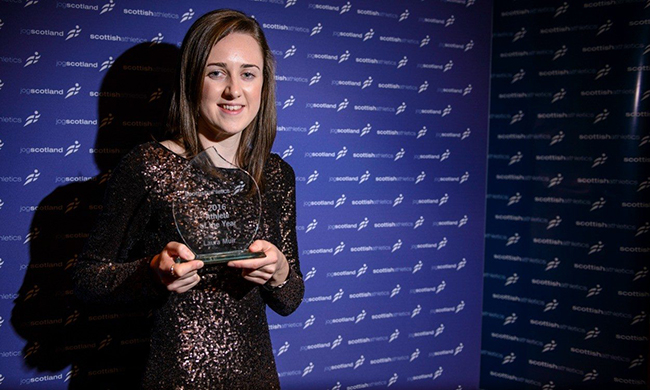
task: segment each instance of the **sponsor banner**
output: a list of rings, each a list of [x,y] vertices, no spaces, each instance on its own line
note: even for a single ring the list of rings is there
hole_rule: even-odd
[[[268,320],[282,388],[311,388],[315,382],[328,389],[449,387],[478,389],[485,211],[483,207],[486,181],[491,1],[464,0],[381,2],[349,0],[251,0],[237,3],[237,8],[256,18],[264,30],[276,60],[277,135],[273,151],[293,166],[296,176],[298,253],[306,286],[304,301],[295,313],[285,318],[269,311]],[[121,0],[3,0],[0,24],[0,219],[0,248],[0,388],[132,388],[148,344],[145,331],[154,313],[84,306],[75,299],[70,274],[101,208],[107,181],[121,157],[138,144],[162,137],[180,43],[193,22],[209,10],[234,6],[230,2],[200,0],[187,4],[172,1],[132,2]],[[597,225],[599,218],[584,218],[580,229],[636,234],[639,226]],[[593,101],[601,92],[629,98],[629,86],[595,86],[583,89]],[[535,184],[546,185],[561,171],[567,182],[575,179],[565,170],[539,173]],[[608,267],[614,275],[629,276],[639,268],[626,264]],[[601,153],[564,153],[590,165]],[[642,300],[638,289],[620,288],[620,298]],[[646,107],[629,111],[628,120],[645,120]],[[556,219],[555,214],[542,215],[536,223],[541,229]],[[627,199],[626,211],[643,209],[642,200]],[[508,211],[493,214],[539,218],[532,212]],[[518,304],[541,308],[533,295],[513,294],[529,300]],[[626,242],[622,254],[644,249],[645,245]],[[633,332],[620,332],[625,343],[636,344]],[[524,99],[550,99],[554,89]],[[616,47],[610,51],[625,54],[639,48]],[[559,229],[576,223],[564,215]],[[543,265],[553,260],[549,256],[534,255]],[[584,173],[581,178],[599,178],[597,171]],[[623,136],[626,132],[611,128],[607,134]],[[545,47],[535,58],[552,56]],[[606,273],[600,270],[578,269],[586,273]],[[522,149],[522,166],[530,152]],[[574,346],[616,356],[621,354]]]
[[[650,248],[647,243],[650,232],[647,193],[650,189],[647,160],[649,142],[647,117],[650,94],[646,84],[636,82],[648,71],[648,47],[641,37],[648,32],[644,17],[649,4],[642,1],[600,1],[580,3],[536,4],[495,3],[487,202],[481,373],[481,389],[526,388],[641,388],[647,385],[649,276],[646,261]]]

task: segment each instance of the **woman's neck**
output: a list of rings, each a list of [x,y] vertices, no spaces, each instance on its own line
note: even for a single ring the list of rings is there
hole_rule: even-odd
[[[214,147],[225,160],[236,166],[240,166],[237,160],[237,153],[241,136],[241,133],[234,134],[226,138],[218,139],[212,138],[205,135],[200,131],[198,135],[201,144],[204,149]]]

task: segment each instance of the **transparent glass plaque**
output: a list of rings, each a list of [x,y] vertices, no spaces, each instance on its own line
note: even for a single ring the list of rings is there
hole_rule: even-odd
[[[261,197],[258,185],[249,173],[235,166],[221,156],[215,148],[211,147],[198,154],[183,171],[178,181],[178,192],[173,205],[173,214],[176,227],[185,244],[195,253],[197,259],[209,264],[222,263],[228,261],[264,257],[264,252],[252,252],[248,250],[259,228],[261,213]]]

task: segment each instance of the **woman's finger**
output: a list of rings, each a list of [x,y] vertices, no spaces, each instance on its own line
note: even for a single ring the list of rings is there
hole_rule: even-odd
[[[192,260],[195,256],[193,252],[185,245],[181,243],[177,242],[169,242],[165,247],[162,252],[174,261],[178,256],[183,260]]]
[[[242,277],[245,279],[256,283],[263,284],[267,281],[272,278],[272,277],[275,272],[275,268],[262,268],[258,270],[242,270]]]
[[[227,263],[228,266],[233,268],[250,269],[254,270],[259,269],[268,265],[274,263],[278,260],[270,257],[264,257],[266,258],[243,260],[231,261]]]
[[[259,276],[244,275],[243,278],[248,281],[258,284],[264,284],[270,279],[271,275]]]
[[[271,243],[267,241],[263,240],[256,240],[249,246],[249,250],[252,252],[264,252],[266,253],[275,249],[275,246]]]
[[[188,274],[192,272],[196,273],[196,271],[204,266],[203,262],[199,260],[190,260],[190,261],[179,263],[175,263],[170,266],[170,275],[173,268],[173,276],[177,278],[181,278]]]
[[[238,268],[242,269],[242,277],[247,280],[259,284],[263,284],[272,279],[276,285],[285,280],[288,274],[288,265],[285,257],[276,246],[269,242],[264,240],[258,240],[249,245],[249,251],[256,252],[264,251],[266,258],[232,261],[227,263],[229,267]]]
[[[255,277],[258,276],[263,277],[267,276],[268,277],[272,276],[275,271],[275,268],[268,268],[264,267],[266,268],[262,268],[255,270],[243,270],[242,273],[243,276],[251,276]]]
[[[235,268],[240,268],[257,269],[271,263],[277,262],[279,250],[274,245],[267,241],[263,240],[256,240],[247,248],[252,252],[265,252],[266,257],[262,258],[242,260],[228,262],[228,266]]]
[[[258,252],[261,250],[254,250],[264,248],[265,257],[261,258],[248,259],[244,260],[231,261],[227,263],[228,267],[247,269],[258,269],[277,262],[279,257],[278,255],[279,251],[274,245],[262,240],[257,240],[249,248],[250,251]]]
[[[176,278],[178,268],[174,264],[177,258],[180,258],[186,260],[190,260],[194,258],[193,252],[183,244],[176,242],[169,242],[158,255],[154,257],[157,266],[156,267],[161,277],[168,275]]]
[[[202,261],[194,260],[195,256],[193,252],[184,244],[177,242],[169,242],[163,249],[159,255],[154,256],[151,265],[158,275],[161,281],[169,291],[180,293],[187,291],[196,285],[201,279],[196,270],[203,268],[204,264]],[[175,262],[179,257],[184,262]]]
[[[193,274],[193,275],[186,277],[182,279],[178,279],[167,286],[167,289],[174,292],[181,293],[185,292],[197,285],[201,279],[198,274]]]

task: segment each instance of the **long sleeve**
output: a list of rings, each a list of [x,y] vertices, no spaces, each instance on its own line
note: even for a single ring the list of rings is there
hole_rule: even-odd
[[[263,290],[263,296],[267,304],[272,310],[281,315],[286,316],[290,314],[296,310],[302,301],[304,293],[304,283],[299,263],[296,227],[296,205],[295,182],[295,174],[292,168],[285,162],[276,157],[280,162],[280,180],[281,188],[279,196],[280,200],[279,219],[280,241],[278,248],[285,256],[290,266],[290,270],[286,284],[280,288],[271,291]]]
[[[272,242],[285,254],[291,268],[287,283],[277,290],[267,291],[243,278],[238,270],[222,265],[202,268],[200,283],[185,293],[171,293],[154,278],[149,268],[150,259],[170,241],[183,241],[174,222],[174,206],[183,200],[187,169],[192,163],[156,142],[141,146],[126,157],[113,174],[108,187],[103,211],[76,267],[74,277],[77,295],[87,301],[117,304],[134,303],[142,308],[152,307],[150,353],[142,387],[146,389],[177,388],[280,388],[266,316],[267,307],[282,315],[289,315],[302,302],[304,286],[299,266],[296,233],[295,178],[292,169],[276,155],[272,155],[263,169],[268,189],[262,194],[263,213],[256,238]]]
[[[140,241],[150,213],[146,197],[148,191],[143,172],[144,157],[139,147],[124,157],[109,179],[105,196],[103,209],[74,270],[75,292],[83,301],[109,303],[113,304],[146,300],[160,295],[162,291],[152,278],[149,268],[150,256],[144,256],[141,252]]]

